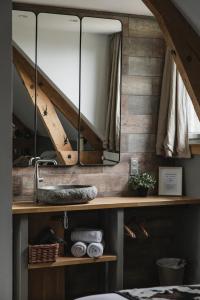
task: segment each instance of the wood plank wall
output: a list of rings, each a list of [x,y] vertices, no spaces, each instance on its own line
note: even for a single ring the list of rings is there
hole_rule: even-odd
[[[121,162],[117,165],[113,167],[76,167],[43,170],[42,172],[46,183],[84,183],[96,185],[101,195],[122,195],[127,193],[127,185],[129,169],[129,162],[131,157],[138,158],[139,162],[140,168],[157,174],[157,169],[158,165],[163,165],[165,161],[155,156],[155,147],[157,116],[160,94],[161,80],[165,48],[164,41],[160,30],[157,23],[154,18],[144,17],[128,16],[99,13],[86,12],[73,10],[72,12],[78,15],[86,15],[98,17],[103,17],[116,18],[122,21],[123,27],[123,49],[122,100],[122,115],[121,158]],[[32,198],[33,190],[33,170],[29,168],[20,169],[13,169],[13,174],[22,176],[22,196],[27,200]]]

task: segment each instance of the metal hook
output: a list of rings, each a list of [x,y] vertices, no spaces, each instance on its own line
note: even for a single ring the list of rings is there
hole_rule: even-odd
[[[47,116],[48,114],[48,109],[46,104],[46,107],[44,111],[43,112],[43,116]]]
[[[64,137],[64,145],[68,144],[69,143],[69,139],[66,137]]]
[[[69,221],[67,211],[64,212],[64,217],[63,222],[64,228],[66,231],[69,227]]]

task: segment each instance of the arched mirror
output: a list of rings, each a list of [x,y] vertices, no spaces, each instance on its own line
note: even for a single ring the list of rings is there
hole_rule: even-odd
[[[84,165],[113,165],[119,162],[120,158],[120,116],[121,94],[121,74],[122,26],[120,21],[111,19],[84,17],[82,21],[81,59],[81,87],[80,110],[80,163]]]

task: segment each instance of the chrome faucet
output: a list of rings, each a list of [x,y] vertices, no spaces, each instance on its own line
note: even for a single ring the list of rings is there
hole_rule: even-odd
[[[39,186],[39,183],[44,181],[44,180],[41,176],[40,178],[39,171],[39,165],[43,163],[50,163],[54,165],[57,165],[57,161],[55,160],[39,159],[35,159],[35,171],[34,186],[34,190],[35,202],[38,202],[37,198],[37,194]]]
[[[38,159],[42,159],[39,157],[34,157],[30,158],[28,165],[31,166],[33,166],[35,161],[40,160]]]

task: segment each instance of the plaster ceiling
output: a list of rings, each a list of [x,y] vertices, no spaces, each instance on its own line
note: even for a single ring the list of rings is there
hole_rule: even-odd
[[[34,4],[47,5],[48,5],[77,8],[83,9],[87,9],[105,11],[124,13],[140,15],[152,15],[151,13],[143,3],[142,0],[17,0],[17,2]]]

